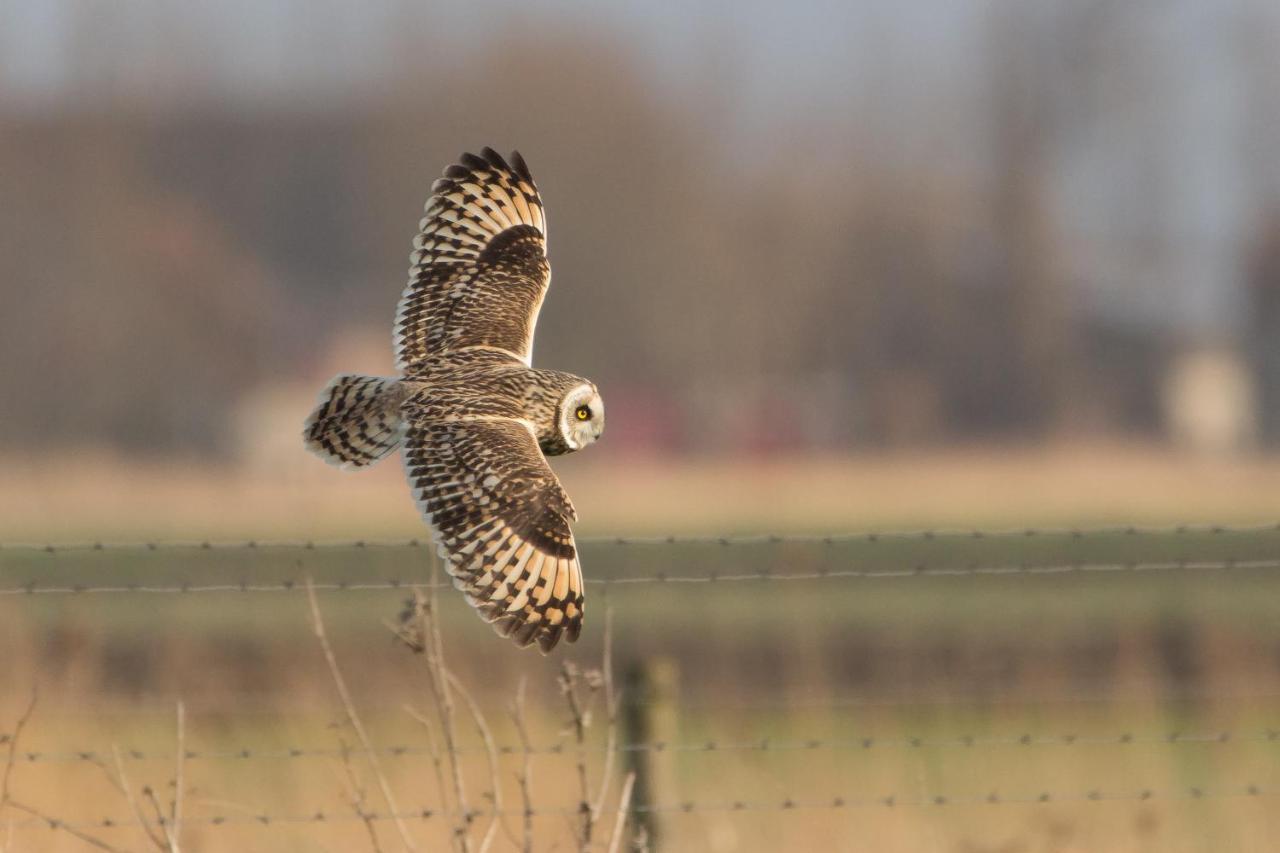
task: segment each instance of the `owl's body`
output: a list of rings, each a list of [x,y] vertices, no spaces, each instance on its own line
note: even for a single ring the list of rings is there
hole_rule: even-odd
[[[402,447],[410,487],[457,587],[501,634],[549,651],[563,635],[572,641],[579,635],[584,611],[582,579],[569,521],[576,520],[576,511],[543,457],[575,451],[596,440],[603,430],[603,405],[594,385],[580,376],[530,367],[534,326],[550,276],[541,203],[524,161],[515,153],[510,164],[488,148],[482,157],[465,155],[435,185],[415,244],[410,279],[396,314],[395,345],[399,378],[337,376],[324,391],[303,432],[308,449],[343,468],[368,466]]]
[[[574,388],[592,385],[587,380],[564,372],[531,368],[508,355],[496,351],[479,349],[447,354],[425,361],[400,382],[407,390],[406,404],[417,417],[428,420],[439,420],[458,416],[501,417],[524,420],[532,424],[540,448],[545,455],[559,455],[570,451],[559,430],[558,415],[559,403]]]

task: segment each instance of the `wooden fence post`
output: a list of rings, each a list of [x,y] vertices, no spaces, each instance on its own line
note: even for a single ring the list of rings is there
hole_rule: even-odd
[[[631,801],[631,819],[634,837],[645,841],[643,850],[658,851],[665,840],[660,813],[653,811],[653,806],[677,802],[679,795],[674,752],[671,748],[678,738],[678,666],[669,658],[652,658],[634,662],[626,670],[623,703],[623,738],[625,744],[650,744],[651,748],[629,750],[626,754],[628,769],[636,774]]]

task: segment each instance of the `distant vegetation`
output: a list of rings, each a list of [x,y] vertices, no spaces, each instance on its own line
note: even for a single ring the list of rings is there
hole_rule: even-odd
[[[1082,11],[992,15],[966,116],[947,118],[910,107],[892,76],[847,118],[797,113],[773,118],[768,143],[740,153],[725,99],[748,97],[711,73],[691,78],[682,93],[655,84],[641,54],[599,31],[500,31],[480,49],[440,56],[399,41],[400,56],[375,98],[331,104],[105,103],[94,109],[0,115],[0,161],[8,202],[0,210],[3,310],[0,314],[0,394],[11,402],[0,422],[0,448],[100,444],[125,450],[217,454],[231,449],[229,421],[247,391],[310,373],[343,328],[387,328],[405,274],[411,236],[431,181],[462,149],[486,144],[523,149],[547,197],[555,282],[539,328],[538,360],[591,373],[632,424],[645,413],[656,422],[625,441],[671,449],[836,449],[1064,433],[1161,435],[1159,388],[1172,353],[1188,343],[1159,315],[1137,321],[1081,299],[1080,279],[1125,279],[1134,271],[1083,251],[1059,220],[1053,182],[1086,127],[1106,129],[1128,114],[1127,99],[1099,97],[1091,81],[1104,72],[1112,95],[1150,68],[1124,45],[1143,31],[1118,3]],[[1122,235],[1160,228],[1158,198],[1125,219]],[[1266,288],[1280,273],[1263,251],[1250,274]],[[1275,375],[1274,348],[1238,342]],[[1262,343],[1278,334],[1263,310],[1251,333]],[[1252,253],[1254,224],[1234,244]]]

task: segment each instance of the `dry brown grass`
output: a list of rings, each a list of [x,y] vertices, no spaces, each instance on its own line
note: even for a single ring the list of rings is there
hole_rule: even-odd
[[[583,518],[579,530],[586,535],[791,530],[834,531],[898,526],[1075,523],[1153,523],[1274,521],[1280,485],[1280,457],[1204,459],[1146,446],[1066,446],[1046,448],[986,448],[836,457],[764,457],[753,459],[612,458],[606,446],[555,463]],[[407,494],[399,466],[390,462],[357,474],[337,471],[306,457],[269,471],[191,464],[126,461],[83,452],[42,459],[6,459],[0,489],[0,539],[169,538],[363,538],[422,535],[422,527]]]
[[[1263,732],[1280,727],[1273,581],[1237,573],[1214,578],[1130,577],[1078,579],[768,587],[610,588],[623,666],[656,652],[678,657],[685,681],[676,729],[681,741],[956,738],[966,735]],[[173,699],[188,699],[184,739],[195,752],[251,750],[252,757],[198,757],[184,765],[184,851],[368,850],[372,834],[389,850],[398,843],[369,764],[358,752],[340,755],[267,758],[291,747],[334,747],[350,725],[319,650],[310,642],[305,598],[277,596],[10,598],[0,602],[0,731],[10,731],[33,682],[42,696],[21,747],[47,759],[15,763],[13,788],[39,812],[86,823],[129,819],[130,809],[101,767],[67,752],[121,747],[131,787],[166,791],[175,774]],[[762,803],[768,810],[679,809],[662,818],[665,851],[849,850],[1023,853],[1269,851],[1280,834],[1280,738],[1226,742],[739,751],[675,753],[662,803]],[[1280,460],[1200,461],[1146,448],[1074,448],[841,458],[740,461],[614,460],[596,451],[557,464],[582,514],[586,535],[1051,524],[1275,521]],[[0,540],[421,537],[422,532],[396,465],[352,476],[317,465],[252,476],[232,470],[82,458],[9,463],[0,490]],[[449,660],[500,744],[495,775],[481,734],[460,725],[459,779],[473,809],[504,801],[511,825],[494,836],[493,849],[568,850],[588,800],[598,851],[606,848],[624,760],[612,765],[609,797],[584,796],[573,720],[555,686],[561,663],[509,650],[450,597]],[[397,648],[378,622],[396,609],[395,592],[321,596],[333,650],[372,744],[425,746],[430,737],[401,706],[431,707],[419,660]],[[457,781],[437,775],[429,752],[379,755],[380,772],[402,811],[422,815],[404,823],[419,850],[446,849],[458,836],[450,813]],[[11,812],[0,815],[0,851],[76,851],[83,842]],[[697,560],[661,568],[697,573],[710,569],[704,552],[601,552],[595,566],[626,557],[625,569],[653,575],[656,561]],[[91,564],[50,557],[50,571],[79,566],[86,578],[125,568],[118,552]],[[249,576],[265,567],[248,551],[207,557],[245,563],[201,568]],[[98,826],[93,833],[124,849],[144,849],[137,828]],[[159,553],[146,571],[196,572],[187,555]],[[1031,804],[957,802],[996,791],[1003,797],[1053,795]],[[594,662],[599,621],[580,645],[557,654]],[[1089,801],[1088,792],[1157,792],[1149,801]],[[837,795],[851,803],[843,808],[782,809],[785,800],[829,801]],[[518,724],[507,712],[522,675],[529,685]],[[535,807],[565,810],[530,816],[527,845],[520,812],[526,793]],[[526,755],[521,727],[535,746],[565,743],[565,753]],[[388,555],[352,553],[351,577]],[[604,734],[597,730],[590,759],[601,769]],[[45,565],[25,557],[12,583]],[[777,558],[804,566],[801,552],[782,551]],[[734,562],[752,555],[733,549],[715,558]],[[1264,797],[1240,794],[1248,783],[1260,784]],[[1194,787],[1226,796],[1188,798]],[[915,804],[938,795],[947,805]]]

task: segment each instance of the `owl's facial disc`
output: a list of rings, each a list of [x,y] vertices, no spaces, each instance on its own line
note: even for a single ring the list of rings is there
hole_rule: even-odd
[[[565,398],[562,404],[560,414],[560,426],[562,435],[571,450],[579,450],[597,440],[603,432],[604,424],[604,407],[601,397],[593,385],[584,383],[571,391]]]

